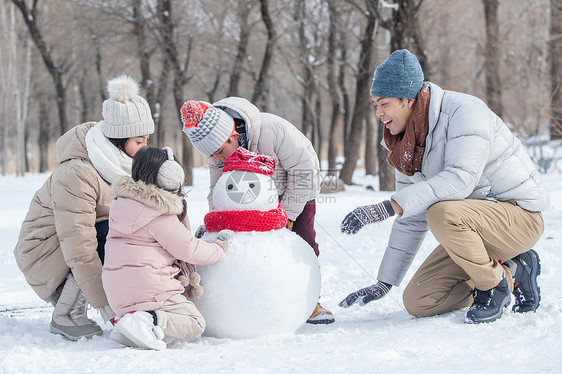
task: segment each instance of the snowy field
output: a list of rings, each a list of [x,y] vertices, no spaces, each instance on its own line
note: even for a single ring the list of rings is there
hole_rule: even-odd
[[[239,340],[204,337],[188,342],[178,342],[164,351],[150,351],[123,347],[109,339],[110,328],[93,309],[89,313],[104,329],[104,336],[72,342],[49,332],[52,307],[38,298],[27,284],[17,267],[12,252],[31,198],[46,178],[47,174],[32,174],[20,179],[13,176],[0,177],[0,373],[177,373],[491,373],[517,373],[562,372],[562,292],[560,276],[562,272],[562,173],[543,175],[551,198],[551,209],[545,213],[545,234],[536,246],[542,262],[542,275],[538,278],[543,297],[538,312],[524,315],[512,313],[510,305],[501,319],[492,324],[470,325],[463,323],[465,310],[429,318],[412,318],[404,309],[401,296],[403,289],[417,268],[437,243],[429,233],[401,287],[394,287],[388,296],[363,307],[339,308],[337,303],[350,292],[373,283],[385,248],[392,219],[362,229],[356,236],[340,234],[339,225],[346,213],[359,205],[378,202],[389,197],[391,193],[366,190],[365,184],[379,185],[375,179],[369,179],[358,169],[353,181],[364,184],[333,195],[322,195],[318,198],[316,224],[322,276],[322,304],[334,312],[337,322],[326,326],[305,325],[295,333]],[[193,228],[202,223],[207,207],[208,169],[194,169],[195,184],[188,196],[189,217]]]

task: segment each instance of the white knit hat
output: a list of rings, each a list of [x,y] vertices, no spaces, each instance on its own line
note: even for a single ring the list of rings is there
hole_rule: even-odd
[[[184,124],[183,131],[189,138],[195,148],[203,155],[208,156],[216,152],[228,139],[234,132],[234,118],[226,112],[207,103],[199,101],[189,100],[185,102],[180,111],[183,124]]]
[[[168,158],[161,166],[159,170],[156,178],[156,182],[159,187],[170,191],[174,191],[179,189],[184,181],[185,177],[184,171],[180,164],[174,160],[173,150],[169,147],[165,147],[161,149],[166,150]]]
[[[126,75],[123,75],[108,81],[107,87],[110,97],[102,103],[102,114],[104,119],[101,123],[101,128],[104,135],[109,138],[128,138],[148,135],[154,133],[154,123],[149,106],[145,99],[139,96],[139,88],[137,82],[132,78]]]

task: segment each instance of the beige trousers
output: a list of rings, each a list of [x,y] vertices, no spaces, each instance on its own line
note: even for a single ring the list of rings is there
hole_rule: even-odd
[[[538,240],[545,229],[541,212],[529,212],[519,207],[512,202],[501,202],[485,200],[468,200],[440,201],[429,208],[426,216],[431,231],[436,239],[440,243],[422,264],[413,276],[403,293],[403,299],[406,310],[413,316],[431,316],[471,306],[473,301],[472,289],[488,290],[496,286],[501,280],[504,270],[509,289],[513,289],[512,275],[506,266],[502,266],[498,261],[506,261],[530,249]]]
[[[163,331],[165,335],[181,339],[188,340],[194,339],[200,336],[204,330],[206,326],[205,320],[194,304],[182,295],[183,302],[173,302],[169,300],[165,301],[162,308],[155,310],[157,318],[157,324]]]

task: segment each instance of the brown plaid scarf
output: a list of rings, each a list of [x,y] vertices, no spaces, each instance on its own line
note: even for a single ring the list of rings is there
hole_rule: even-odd
[[[422,161],[425,150],[425,141],[429,130],[428,119],[428,110],[430,98],[430,92],[428,84],[424,83],[423,87],[419,92],[404,132],[397,135],[391,135],[390,130],[385,127],[383,133],[385,143],[390,152],[387,160],[390,165],[405,175],[412,176],[417,172],[421,171]]]

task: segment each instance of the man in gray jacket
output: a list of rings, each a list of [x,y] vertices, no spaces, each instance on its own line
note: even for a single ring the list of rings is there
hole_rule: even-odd
[[[340,226],[343,233],[354,234],[364,225],[380,221],[397,214],[375,284],[352,293],[341,302],[339,306],[348,307],[357,302],[362,305],[385,296],[393,285],[399,285],[418,251],[429,228],[439,243],[413,276],[403,293],[404,308],[413,316],[430,316],[468,307],[465,322],[470,323],[491,322],[501,317],[503,309],[511,303],[510,291],[515,295],[514,312],[536,311],[541,299],[536,277],[541,273],[538,253],[532,249],[544,231],[542,212],[549,207],[548,195],[536,168],[519,140],[513,136],[503,121],[476,97],[446,90],[424,80],[422,69],[416,57],[406,49],[394,52],[376,69],[370,93],[377,114],[384,126],[384,144],[390,152],[387,160],[396,170],[396,192],[390,199],[377,204],[358,207],[347,215]]]

